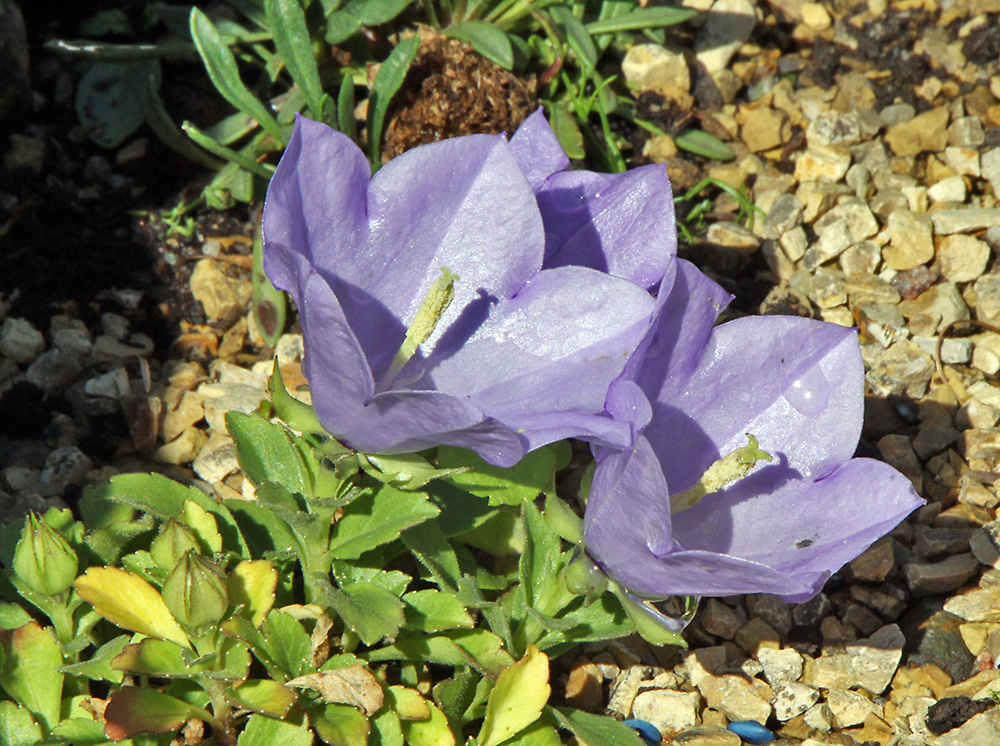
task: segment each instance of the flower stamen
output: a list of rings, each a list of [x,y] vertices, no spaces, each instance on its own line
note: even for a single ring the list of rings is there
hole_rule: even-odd
[[[378,388],[384,391],[391,387],[400,372],[414,355],[421,344],[429,338],[454,298],[454,283],[460,278],[446,267],[441,267],[442,276],[431,287],[408,328],[404,339],[390,366],[380,381]]]
[[[675,514],[697,504],[706,495],[714,493],[747,476],[758,461],[772,461],[771,455],[759,447],[757,439],[754,435],[747,434],[748,441],[747,445],[730,453],[714,462],[696,483],[684,491],[670,496],[671,512]]]

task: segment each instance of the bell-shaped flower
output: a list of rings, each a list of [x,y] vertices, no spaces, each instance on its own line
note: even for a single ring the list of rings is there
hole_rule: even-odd
[[[582,170],[569,170],[569,160],[540,109],[525,120],[511,138],[511,148],[535,194],[545,227],[545,268],[572,265],[591,267],[629,280],[648,288],[656,286],[670,269],[677,250],[677,237],[673,197],[665,166],[661,164],[643,166],[623,173],[608,174]]]
[[[608,388],[648,329],[655,302],[643,287],[582,265],[543,269],[544,229],[535,198],[505,136],[475,135],[424,145],[399,156],[372,176],[365,156],[347,136],[300,116],[268,190],[263,217],[265,269],[274,285],[289,292],[298,306],[306,350],[304,367],[316,412],[325,429],[348,446],[367,453],[401,453],[446,444],[473,449],[492,464],[511,466],[527,451],[561,438],[584,437],[599,443],[627,445],[627,427],[603,413]]]
[[[632,594],[652,599],[675,595],[715,596],[763,591],[798,602],[813,597],[833,574],[923,503],[907,479],[890,465],[867,458],[853,458],[862,429],[864,370],[855,330],[810,319],[774,316],[741,318],[712,328],[721,310],[732,298],[689,263],[679,261],[671,292],[660,299],[659,317],[625,373],[609,394],[608,411],[632,425],[635,439],[632,449],[595,448],[598,461],[585,514],[585,551],[608,575]],[[747,447],[749,434],[761,448]]]

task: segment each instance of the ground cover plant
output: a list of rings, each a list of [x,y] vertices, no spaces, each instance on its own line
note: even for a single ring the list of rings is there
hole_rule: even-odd
[[[571,101],[550,99],[554,130],[539,110],[513,136],[478,135],[421,146],[379,168],[377,95],[369,99],[368,146],[362,151],[340,113],[353,106],[353,78],[341,77],[336,103],[291,39],[322,6],[329,35],[357,33],[376,4],[265,3],[263,10],[281,61],[293,80],[288,107],[270,122],[230,75],[239,69],[218,26],[198,10],[189,17],[192,37],[218,87],[251,110],[241,151],[189,126],[193,140],[229,163],[205,195],[247,196],[268,181],[258,269],[296,302],[305,338],[310,392],[287,391],[276,367],[269,405],[252,415],[231,413],[226,420],[255,499],[222,501],[158,475],[124,474],[85,494],[77,516],[57,509],[5,529],[0,612],[0,720],[10,743],[413,744],[557,744],[569,732],[588,744],[638,744],[635,730],[613,720],[550,704],[549,659],[581,644],[639,632],[653,644],[677,644],[688,615],[668,615],[662,602],[679,595],[692,613],[699,597],[761,591],[800,601],[921,503],[906,479],[885,464],[852,457],[860,432],[863,373],[854,332],[829,324],[776,317],[714,324],[730,296],[690,265],[677,259],[673,196],[661,166],[614,174],[570,169],[565,133],[566,113],[607,124],[606,85],[591,76]],[[492,28],[515,46],[516,3],[491,8],[426,6],[427,17],[489,52]],[[562,24],[564,52],[586,61],[594,24],[640,12],[629,3],[604,4],[622,11],[588,23],[550,3],[538,26]],[[567,438],[590,443],[595,461],[578,494],[559,494],[557,475],[573,458]],[[260,281],[256,313],[280,333],[282,296]],[[405,71],[405,40],[378,73]]]

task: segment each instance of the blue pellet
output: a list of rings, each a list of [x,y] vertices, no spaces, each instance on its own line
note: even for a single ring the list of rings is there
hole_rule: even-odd
[[[659,746],[662,740],[661,734],[657,728],[647,721],[638,719],[629,719],[624,721],[624,724],[636,730],[645,742],[654,746]]]
[[[745,742],[754,746],[770,743],[775,740],[774,734],[768,729],[756,721],[747,720],[730,723],[727,728],[738,735]]]

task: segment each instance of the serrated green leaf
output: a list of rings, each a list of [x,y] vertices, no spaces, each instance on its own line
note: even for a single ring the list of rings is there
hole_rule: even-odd
[[[512,70],[514,63],[514,53],[510,37],[494,25],[481,21],[472,20],[458,23],[448,27],[444,31],[445,36],[461,40],[469,44],[484,57],[507,70]]]
[[[514,467],[504,468],[489,464],[472,451],[453,447],[443,446],[438,449],[438,464],[443,468],[467,468],[471,470],[448,477],[450,482],[472,494],[489,499],[490,505],[519,505],[526,500],[533,500],[548,489],[552,481],[556,463],[556,451],[547,447],[538,449],[526,455]]]
[[[424,635],[418,632],[406,632],[400,635],[395,643],[369,652],[368,657],[369,661],[408,660],[456,666],[474,666],[478,671],[495,678],[500,672],[513,663],[513,659],[505,648],[502,641],[495,634],[480,628],[468,630],[454,630],[435,635]]]
[[[539,723],[535,723],[505,742],[503,746],[561,746],[563,742],[557,729],[550,725]]]
[[[457,628],[471,628],[475,626],[474,620],[454,594],[441,592],[431,589],[409,592],[402,597],[407,606],[406,611],[407,626],[412,629],[417,629],[428,632]]]
[[[423,698],[414,690],[398,686],[389,687],[388,697],[393,709],[400,714],[400,724],[406,743],[410,746],[455,746],[456,739],[443,712],[433,703]],[[428,713],[426,717],[414,718],[404,716],[403,713],[413,709],[412,704],[420,704],[420,709]]]
[[[528,605],[542,614],[551,616],[557,614],[568,599],[568,592],[561,574],[566,562],[558,535],[548,526],[540,512],[532,503],[523,503],[522,508],[526,536],[524,549],[521,555],[519,573],[526,597]]]
[[[580,544],[583,539],[583,520],[569,505],[554,493],[550,493],[546,496],[544,517],[550,528],[562,538],[573,544]]]
[[[244,729],[237,741],[237,746],[274,746],[279,743],[283,746],[312,746],[314,739],[313,735],[309,728],[303,725],[298,725],[258,714],[250,716]]]
[[[412,577],[397,570],[388,571],[377,568],[360,566],[350,562],[335,560],[332,563],[332,571],[339,585],[343,586],[355,582],[371,583],[397,596],[401,596],[412,581]]]
[[[64,674],[58,670],[62,663],[62,651],[50,628],[43,628],[36,622],[32,621],[15,629],[0,629],[0,648],[3,654],[2,668],[0,668],[0,686],[7,694],[24,707],[48,730],[59,723]]]
[[[264,0],[265,11],[276,48],[293,80],[303,93],[313,119],[323,120],[323,92],[318,69],[303,9],[298,0]]]
[[[312,644],[310,636],[299,622],[281,610],[272,609],[265,618],[262,628],[266,648],[269,658],[291,676],[299,676],[315,671],[312,661]]]
[[[399,597],[370,583],[356,582],[344,585],[341,590],[329,588],[328,601],[345,623],[354,630],[365,644],[373,645],[385,637],[391,637],[397,634],[404,623],[403,604]]]
[[[295,702],[297,697],[296,692],[284,685],[270,679],[248,679],[238,684],[227,693],[227,699],[234,705],[256,712],[273,717],[280,718],[284,717]]]
[[[546,707],[545,715],[560,727],[570,731],[586,744],[605,746],[643,746],[644,742],[635,730],[609,717],[596,715],[569,708]]]
[[[367,746],[370,727],[369,720],[362,712],[346,704],[329,704],[313,714],[313,726],[317,733],[324,742],[333,746]]]
[[[498,557],[504,557],[520,553],[524,547],[524,539],[520,517],[510,510],[506,509],[497,511],[486,521],[471,531],[455,536],[457,540]]]
[[[86,660],[73,664],[61,666],[59,670],[70,675],[88,678],[94,680],[102,680],[117,684],[122,682],[124,675],[121,671],[112,669],[111,664],[129,642],[129,635],[120,635],[102,645]]]
[[[429,572],[431,577],[441,590],[457,590],[461,572],[458,560],[453,548],[436,521],[427,521],[402,532],[402,542]]]
[[[235,443],[237,456],[241,467],[256,486],[265,481],[278,484],[290,491],[307,497],[313,495],[309,471],[299,450],[293,442],[290,433],[281,425],[269,422],[259,415],[249,415],[232,411],[226,414],[226,423]]]
[[[272,136],[279,145],[284,145],[284,138],[281,128],[265,107],[246,87],[240,78],[235,58],[211,20],[199,8],[193,8],[190,17],[190,33],[212,82],[221,95],[234,106],[253,118]]]
[[[381,164],[381,141],[385,118],[391,100],[402,85],[419,48],[419,37],[411,36],[401,41],[380,66],[372,85],[369,101],[368,114],[368,148],[372,167],[375,171]]]
[[[440,682],[434,686],[432,692],[434,700],[450,722],[459,723],[474,700],[478,683],[482,677],[470,670],[456,671],[453,677]]]
[[[528,645],[525,657],[503,671],[498,678],[488,701],[486,715],[478,739],[480,746],[497,746],[533,723],[539,718],[551,692],[549,681],[549,658],[532,645]]]
[[[182,513],[184,501],[190,500],[215,517],[217,528],[223,539],[223,549],[244,556],[248,556],[248,550],[235,519],[228,509],[195,487],[183,485],[160,474],[131,473],[114,476],[107,484],[94,489],[95,496],[119,502],[151,514],[162,520],[178,517]]]
[[[404,746],[404,739],[398,715],[391,708],[384,708],[371,720],[374,727],[371,736],[371,746]]]
[[[735,155],[731,149],[718,138],[701,130],[689,129],[683,131],[674,137],[675,144],[680,148],[699,156],[715,160],[724,161],[734,160]]]
[[[273,565],[268,560],[243,560],[227,574],[228,597],[231,604],[244,606],[242,614],[247,617],[254,626],[260,626],[274,604],[278,575]]]
[[[390,485],[382,485],[377,492],[360,497],[345,507],[342,515],[335,525],[329,548],[331,557],[338,559],[357,559],[365,552],[398,538],[403,530],[433,518],[440,513],[440,509],[428,500],[426,494],[399,490]]]
[[[359,455],[359,460],[366,473],[378,480],[406,490],[417,490],[433,480],[446,478],[462,472],[465,468],[449,469],[436,468],[420,455],[412,454],[382,455]]]
[[[4,746],[36,746],[42,739],[42,729],[28,710],[10,701],[0,701],[0,743]]]

